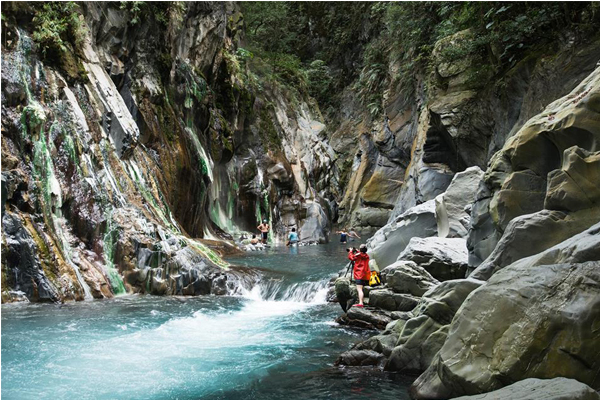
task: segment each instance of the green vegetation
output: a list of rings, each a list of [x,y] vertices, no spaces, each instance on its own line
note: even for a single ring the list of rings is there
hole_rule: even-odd
[[[244,2],[241,7],[246,21],[250,50],[265,62],[272,66],[276,77],[295,87],[305,86],[309,94],[315,98],[324,111],[340,102],[338,95],[350,84],[374,117],[382,111],[383,90],[392,85],[408,95],[412,93],[418,80],[426,80],[433,67],[434,55],[438,62],[453,63],[469,55],[484,69],[484,73],[474,73],[470,80],[474,84],[482,84],[495,74],[500,74],[513,66],[534,48],[546,46],[559,38],[562,33],[572,30],[581,36],[597,32],[600,27],[600,4],[591,2],[546,3],[522,2],[351,2]],[[472,33],[468,40],[457,41],[434,52],[434,45],[438,40],[468,29]]]
[[[166,1],[153,1],[149,2],[145,1],[120,1],[120,9],[127,11],[130,19],[129,22],[132,25],[136,25],[150,18],[154,18],[163,28],[166,28],[171,20],[175,22],[181,22],[186,8],[185,2],[177,1],[170,2]]]
[[[32,20],[34,27],[32,38],[41,48],[43,56],[48,60],[55,61],[66,54],[72,45],[76,50],[82,43],[85,33],[85,29],[80,14],[79,6],[74,2],[46,2],[42,3],[34,3],[33,8],[34,15]]]
[[[267,106],[262,108],[260,115],[260,121],[259,130],[261,137],[263,141],[267,146],[269,150],[277,150],[281,149],[282,144],[280,135],[279,135],[272,118],[270,110],[274,109],[271,104]]]

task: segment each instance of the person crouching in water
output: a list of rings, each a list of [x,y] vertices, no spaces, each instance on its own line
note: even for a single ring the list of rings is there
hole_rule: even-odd
[[[367,254],[367,246],[362,243],[358,251],[354,248],[347,254],[350,261],[354,262],[353,272],[358,294],[359,303],[354,306],[359,307],[364,307],[363,300],[364,302],[364,296],[363,287],[368,285],[370,277],[369,261],[369,257]]]
[[[286,244],[286,246],[294,245],[298,243],[299,239],[298,240],[298,235],[296,232],[296,228],[292,228],[291,232],[288,237],[288,241]]]

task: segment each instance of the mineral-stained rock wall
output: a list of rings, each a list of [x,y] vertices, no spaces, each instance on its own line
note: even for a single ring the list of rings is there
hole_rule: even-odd
[[[125,292],[146,292],[156,294],[223,294],[239,286],[242,273],[232,269],[201,240],[237,237],[244,231],[254,231],[262,218],[274,225],[272,240],[281,240],[290,227],[298,227],[302,240],[327,241],[332,209],[327,187],[334,151],[322,139],[323,124],[318,109],[311,101],[265,77],[251,73],[236,50],[243,33],[243,17],[233,3],[188,3],[164,20],[148,12],[137,21],[116,3],[87,2],[76,9],[84,29],[80,43],[67,43],[68,48],[57,61],[43,56],[42,48],[32,39],[34,9],[13,4],[3,5],[2,82],[2,301],[20,299],[60,301],[90,297],[108,297]]]

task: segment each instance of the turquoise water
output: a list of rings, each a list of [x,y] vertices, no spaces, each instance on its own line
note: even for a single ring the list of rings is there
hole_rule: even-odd
[[[262,269],[265,279],[242,296],[179,298],[147,296],[122,296],[112,300],[71,303],[60,306],[47,304],[2,305],[2,399],[8,399],[371,399],[408,399],[406,388],[412,379],[371,369],[333,367],[337,355],[369,334],[337,326],[333,321],[341,312],[340,306],[325,302],[326,283],[345,263],[345,251],[337,244],[290,249],[276,248],[235,258],[229,261]]]

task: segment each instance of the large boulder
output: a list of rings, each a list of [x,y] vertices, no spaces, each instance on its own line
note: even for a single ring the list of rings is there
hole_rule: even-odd
[[[563,264],[532,266],[514,264],[499,271],[485,284],[467,298],[452,322],[448,337],[426,377],[415,383],[413,388],[416,398],[427,398],[429,393],[443,393],[446,387],[446,396],[476,394],[491,391],[525,378],[552,378],[561,376],[578,380],[589,385],[596,390],[600,388],[600,358],[598,354],[600,339],[596,327],[600,320],[600,262],[587,262],[579,264]]]
[[[385,268],[381,272],[382,282],[386,284],[392,290],[397,293],[402,293],[411,294],[415,296],[421,296],[433,287],[439,284],[439,281],[432,277],[430,273],[423,268],[418,266],[413,262],[409,261],[398,261]]]
[[[511,266],[531,267],[535,266],[562,263],[578,263],[593,260],[600,260],[600,221],[584,231],[537,254],[517,260]],[[475,279],[488,279],[496,270],[496,264],[491,262],[480,265],[470,276]],[[519,247],[515,245],[517,253],[519,251]],[[528,237],[528,242],[533,239]],[[510,259],[508,256],[504,259]]]
[[[478,266],[473,277],[479,279],[487,279],[498,270],[522,258],[540,253],[561,242],[570,238],[588,228],[600,218],[600,208],[592,208],[570,213],[553,210],[543,210],[533,214],[524,215],[513,219],[507,227],[493,252],[482,264]]]
[[[418,298],[408,294],[396,293],[388,289],[378,289],[369,291],[369,306],[383,309],[391,311],[409,311],[415,308],[418,302]]]
[[[433,277],[441,281],[464,278],[468,267],[468,253],[466,245],[466,240],[461,238],[441,238],[437,237],[421,238],[416,237],[411,239],[408,245],[398,257],[398,261],[412,261],[429,272]]]
[[[548,400],[600,400],[600,395],[588,386],[573,379],[559,377],[552,379],[540,379],[532,378],[526,379],[500,389],[488,393],[469,396],[462,396],[452,400],[512,400],[516,399],[523,400],[537,400],[541,399]]]
[[[414,317],[408,320],[403,324],[395,347],[392,351],[386,364],[386,370],[420,372],[426,370],[446,340],[450,323],[456,312],[469,294],[483,284],[483,282],[470,279],[462,279],[443,282],[426,293],[413,311]]]
[[[396,261],[399,255],[405,248],[412,237],[428,237],[437,235],[437,224],[435,216],[435,201],[431,200],[412,208],[403,213],[392,222],[388,224],[376,232],[374,236],[367,242],[370,256],[376,260],[378,265],[382,268],[390,265]]]
[[[319,203],[311,201],[307,201],[306,206],[306,218],[303,220],[299,230],[300,234],[300,239],[303,241],[315,241],[321,243],[327,243],[328,225],[328,219],[325,212]]]
[[[468,231],[470,220],[470,216],[465,209],[475,200],[478,186],[484,175],[484,172],[479,167],[475,166],[469,168],[462,172],[456,174],[445,192],[436,197],[435,201],[436,207],[436,215],[438,231],[438,237],[447,238],[465,237]]]

